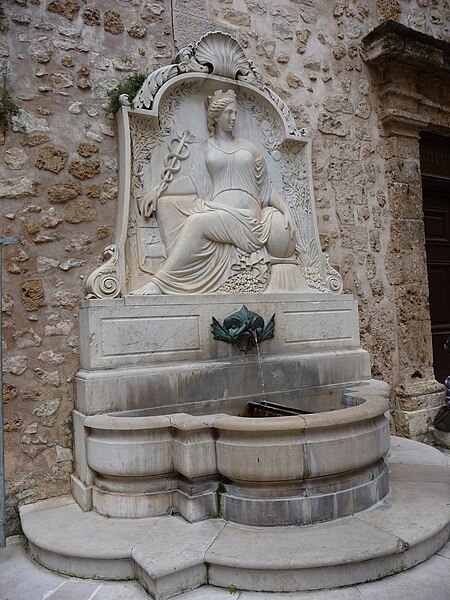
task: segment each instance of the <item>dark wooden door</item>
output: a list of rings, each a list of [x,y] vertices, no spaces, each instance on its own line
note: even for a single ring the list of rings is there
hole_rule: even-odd
[[[421,143],[421,156],[423,199],[429,290],[430,311],[432,335],[434,369],[436,379],[443,383],[450,372],[450,355],[445,352],[443,348],[445,341],[450,335],[450,140],[436,136],[426,136]]]

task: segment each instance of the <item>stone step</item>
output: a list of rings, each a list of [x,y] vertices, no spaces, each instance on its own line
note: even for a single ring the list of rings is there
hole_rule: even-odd
[[[446,457],[435,449],[415,442],[393,438],[391,457],[391,492],[388,498],[372,509],[337,521],[301,527],[259,528],[246,527],[216,519],[191,524],[176,516],[139,519],[120,519],[106,518],[92,512],[83,513],[71,498],[47,500],[21,508],[22,527],[28,541],[31,555],[48,568],[72,575],[113,579],[137,577],[156,600],[164,600],[207,583],[220,587],[236,586],[240,590],[283,592],[335,588],[375,580],[408,569],[430,557],[447,542],[450,532],[450,472]]]
[[[205,560],[206,553],[227,523],[222,520],[211,520],[194,523],[189,523],[178,517],[169,517],[158,524],[132,549],[132,556],[136,566],[136,574],[139,580],[155,599],[169,598],[183,590],[194,589],[208,582],[207,567]]]
[[[332,523],[307,527],[268,531],[243,530],[229,524],[224,529],[207,552],[204,560],[209,564],[209,583],[223,588],[233,585],[243,590],[257,590],[274,592],[315,590],[345,586],[378,579],[409,568],[423,561],[442,547],[449,537],[450,511],[445,506],[449,498],[449,486],[444,483],[428,484],[396,481],[392,483],[391,497],[372,510]]]
[[[22,529],[27,540],[31,556],[47,568],[62,573],[83,577],[119,580],[135,577],[134,563],[131,557],[131,549],[142,536],[142,528],[145,524],[138,520],[107,519],[93,512],[83,512],[70,496],[45,500],[20,508]]]

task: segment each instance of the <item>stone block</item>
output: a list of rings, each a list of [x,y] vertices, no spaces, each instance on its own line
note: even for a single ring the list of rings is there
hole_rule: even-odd
[[[104,15],[104,30],[114,35],[121,34],[124,30],[124,26],[120,14],[115,11],[106,11]]]
[[[45,146],[39,152],[35,164],[37,168],[46,170],[54,173],[58,173],[65,167],[69,154],[64,150],[59,149],[52,146]]]
[[[325,97],[323,101],[324,108],[330,112],[335,113],[354,114],[354,108],[350,100],[345,96],[340,94],[338,95]],[[339,156],[340,159],[346,159],[346,156],[341,153]],[[350,160],[354,160],[353,156]],[[330,154],[333,156],[333,153]]]
[[[138,39],[142,39],[147,34],[147,30],[145,26],[138,22],[133,22],[128,26],[127,31],[127,33],[133,38]]]
[[[393,411],[394,421],[395,419],[396,429],[399,434],[412,439],[423,439],[427,432],[433,420],[439,409],[438,407],[434,408],[429,408],[413,411],[407,411],[397,410]]]
[[[38,184],[28,177],[18,177],[20,178],[10,179],[0,181],[0,198],[7,198],[9,199],[22,198],[30,196],[36,196]]]
[[[406,183],[393,182],[388,184],[388,192],[390,208],[394,217],[398,219],[423,219],[423,212],[421,190],[420,184],[411,185]]]
[[[141,519],[149,517],[155,517],[168,514],[174,505],[172,491],[166,491],[150,493],[139,493],[127,494],[110,492],[94,487],[92,490],[92,504],[97,514],[110,518],[127,519]]]
[[[381,598],[407,598],[410,600],[423,600],[428,597],[436,600],[440,599],[444,600],[450,596],[450,582],[448,578],[441,579],[441,575],[446,569],[448,565],[448,560],[436,555],[424,563],[417,566],[413,569],[402,574],[394,578],[389,578],[369,584],[369,583],[358,586],[358,592],[363,600],[377,600]]]
[[[386,173],[392,182],[396,182],[410,184],[420,184],[420,163],[419,159],[414,157],[402,158],[395,156],[394,157],[386,160]]]
[[[421,283],[426,280],[427,276],[426,267],[426,263],[422,251],[419,256],[416,253],[406,252],[397,248],[393,248],[389,247],[385,260],[386,272],[389,282],[393,285],[406,285],[410,283]]]
[[[84,513],[88,519],[81,526],[78,519],[73,516],[82,511],[73,500],[65,497],[50,500],[46,505],[38,505],[39,519],[33,519],[33,508],[25,507],[21,514],[22,526],[27,536],[30,555],[40,563],[57,572],[72,575],[94,578],[102,578],[114,580],[134,577],[133,565],[130,556],[131,539],[135,539],[142,527],[142,523],[136,520],[132,526],[129,522],[126,529],[121,532],[121,520],[108,520],[107,530],[102,530],[100,516],[92,512]],[[65,540],[61,535],[62,530],[69,535],[71,540],[69,549]],[[47,531],[46,542],[43,543],[42,531]],[[99,548],[100,539],[96,535],[101,532],[102,541]],[[86,525],[91,534],[86,537]],[[83,553],[79,552],[83,544]],[[54,513],[48,508],[55,508]]]
[[[86,417],[81,413],[77,411],[72,411],[72,417],[74,437],[75,452],[76,474],[80,481],[86,486],[91,486],[93,482],[93,474],[88,465],[86,439],[84,422]]]
[[[100,26],[101,22],[100,16],[100,12],[97,8],[91,7],[87,7],[84,11],[82,16],[84,24],[88,26]]]
[[[151,24],[161,22],[163,18],[163,14],[166,9],[162,6],[154,3],[145,3],[140,13],[141,19],[147,23]]]
[[[99,161],[73,161],[69,167],[69,173],[79,180],[83,180],[92,178],[100,173],[100,165]]]
[[[225,523],[219,520],[189,525],[178,519],[165,521],[164,536],[168,543],[166,553],[155,552],[154,539],[142,540],[132,549],[132,557],[136,564],[138,578],[144,586],[156,600],[164,600],[189,589],[193,589],[205,583],[207,579],[206,566],[204,560],[205,553],[223,528]],[[162,532],[160,528],[158,535]]]
[[[156,600],[166,600],[181,593],[198,587],[207,583],[207,573],[206,566],[202,564],[200,565],[192,566],[180,572],[175,572],[169,576],[163,577],[157,579],[152,575],[138,565],[136,567],[136,573],[141,583],[144,587],[151,595]]]
[[[92,156],[97,153],[98,153],[100,147],[96,144],[90,143],[80,143],[77,148],[78,153],[83,157],[88,157]]]
[[[71,477],[71,492],[73,497],[77,503],[84,512],[88,512],[92,510],[93,506],[92,497],[92,486],[85,486],[76,476],[72,474]]]
[[[226,492],[220,496],[220,514],[228,521],[248,525],[264,527],[280,527],[290,525],[305,525],[342,518],[373,506],[389,492],[387,467],[383,466],[381,471],[375,468],[363,476],[355,477],[350,485],[349,481],[353,477],[346,475],[346,489],[339,489],[339,483],[335,482],[335,491],[330,491],[333,486],[328,478],[327,483],[310,480],[299,486],[287,485],[285,489],[280,482],[277,489],[265,493],[257,488],[244,492],[237,486],[225,485]],[[237,495],[233,495],[233,488],[236,488]]]
[[[368,232],[366,226],[358,226],[345,224],[341,226],[341,229],[343,237],[343,247],[352,249],[354,253],[361,252],[366,252],[368,249]]]
[[[428,319],[424,321],[416,320],[417,321],[400,322],[398,328],[399,353],[404,368],[411,372],[411,376],[419,378],[424,376],[424,369],[431,366],[433,362],[431,331],[431,325]]]
[[[216,443],[218,471],[227,478],[235,481],[259,483],[278,481],[301,480],[309,475],[305,470],[306,457],[304,455],[305,449],[298,439],[301,430],[283,431],[277,431],[276,424],[271,432],[256,431],[253,435],[248,431],[239,432],[239,423],[229,427],[221,423],[224,419],[228,421],[227,417],[219,417],[216,421],[215,426],[219,432],[219,438]]]
[[[47,305],[46,303],[42,280],[28,280],[23,282],[20,288],[20,297],[22,304],[26,311],[34,311]]]
[[[187,478],[191,479],[217,473],[217,465],[215,441],[213,437],[213,429],[204,427],[204,429],[189,431],[183,431],[179,429],[175,429],[172,441],[172,451],[174,470]]]
[[[398,409],[411,412],[419,410],[436,408],[442,406],[444,401],[444,391],[424,394],[403,394],[401,395],[397,393],[396,397]]]
[[[150,403],[155,413],[179,411],[210,414],[217,411],[216,407],[219,400],[220,410],[233,411],[242,410],[242,398],[250,400],[261,395],[261,373],[258,361],[253,357],[230,366],[228,360],[217,360],[206,369],[202,368],[202,363],[188,362],[183,365],[174,365],[111,370],[97,373],[81,370],[77,375],[77,409],[86,414],[148,408]],[[368,379],[370,375],[370,366],[368,356],[364,351],[349,351],[333,351],[327,354],[313,353],[301,355],[301,360],[295,355],[283,355],[280,360],[262,359],[266,397],[276,402],[284,402],[289,391],[296,394],[301,402],[306,402],[308,387],[327,386]]]
[[[19,170],[23,168],[27,164],[29,160],[29,156],[22,148],[18,147],[13,147],[6,150],[4,154],[4,160],[10,169],[15,170]]]
[[[97,209],[92,205],[92,203],[86,200],[81,200],[70,204],[65,211],[64,217],[67,222],[72,224],[76,224],[88,222],[93,221],[96,217],[97,213]]]
[[[325,346],[328,351],[359,347],[359,332],[356,305],[351,297],[316,294],[303,294],[303,300],[292,299],[289,295],[272,295],[266,294],[262,303],[253,295],[213,296],[206,295],[197,297],[195,303],[188,303],[181,297],[167,296],[151,297],[126,296],[124,311],[121,300],[110,300],[103,306],[96,301],[83,303],[80,313],[81,339],[84,340],[81,359],[83,368],[106,368],[148,364],[148,360],[159,364],[191,360],[230,358],[236,355],[236,350],[228,344],[214,340],[210,332],[212,317],[222,322],[225,317],[239,309],[242,304],[261,315],[267,323],[272,314],[276,314],[276,336],[260,345],[262,356],[310,352]]]
[[[320,113],[318,120],[318,129],[323,133],[329,135],[335,135],[341,137],[345,137],[348,132],[348,122],[333,115],[329,115],[324,113]]]
[[[399,320],[404,323],[411,321],[424,321],[429,319],[428,285],[421,282],[414,284],[408,284],[396,287],[395,291],[398,316]]]
[[[62,16],[71,21],[75,19],[79,11],[80,7],[78,0],[52,0],[47,6],[47,10],[58,14]]]
[[[145,417],[145,428],[142,422],[130,417],[128,422],[125,416],[125,423],[111,415],[103,419],[101,424],[97,425],[98,420],[94,417],[88,417],[84,425],[90,429],[90,434],[87,440],[87,460],[91,469],[105,476],[122,477],[134,477],[159,476],[173,471],[173,462],[171,449],[170,420],[166,417]],[[103,430],[106,418],[109,426],[109,435],[105,437]],[[151,461],[147,460],[149,456],[153,457]]]
[[[189,494],[180,489],[174,491],[172,495],[174,507],[185,520],[191,523],[205,520],[206,519],[216,518],[219,513],[219,503],[216,491],[217,483],[211,491],[206,491],[196,494]]]
[[[390,243],[392,248],[404,252],[410,251],[422,256],[423,260],[425,260],[425,254],[424,250],[425,244],[425,238],[424,223],[422,219],[403,219],[399,220],[391,221],[390,236]]]
[[[48,142],[50,138],[47,134],[39,132],[31,133],[24,136],[23,142],[21,142],[23,146],[34,147],[43,143]]]

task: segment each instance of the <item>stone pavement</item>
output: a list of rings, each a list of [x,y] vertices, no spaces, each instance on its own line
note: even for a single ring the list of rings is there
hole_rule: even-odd
[[[327,591],[287,593],[262,593],[216,588],[208,586],[176,596],[177,600],[403,600],[450,600],[450,541],[435,555],[425,562],[407,571],[380,581]],[[8,538],[6,548],[0,549],[0,600],[146,600],[150,598],[136,581],[108,582],[67,578],[46,570],[29,558],[20,537]]]

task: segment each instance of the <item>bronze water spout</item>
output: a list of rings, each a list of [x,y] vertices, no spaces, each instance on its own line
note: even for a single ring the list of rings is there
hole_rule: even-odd
[[[266,324],[261,316],[242,305],[241,309],[225,318],[222,326],[213,316],[211,326],[214,339],[237,345],[241,351],[245,353],[264,340],[274,337],[275,319],[274,313]]]

